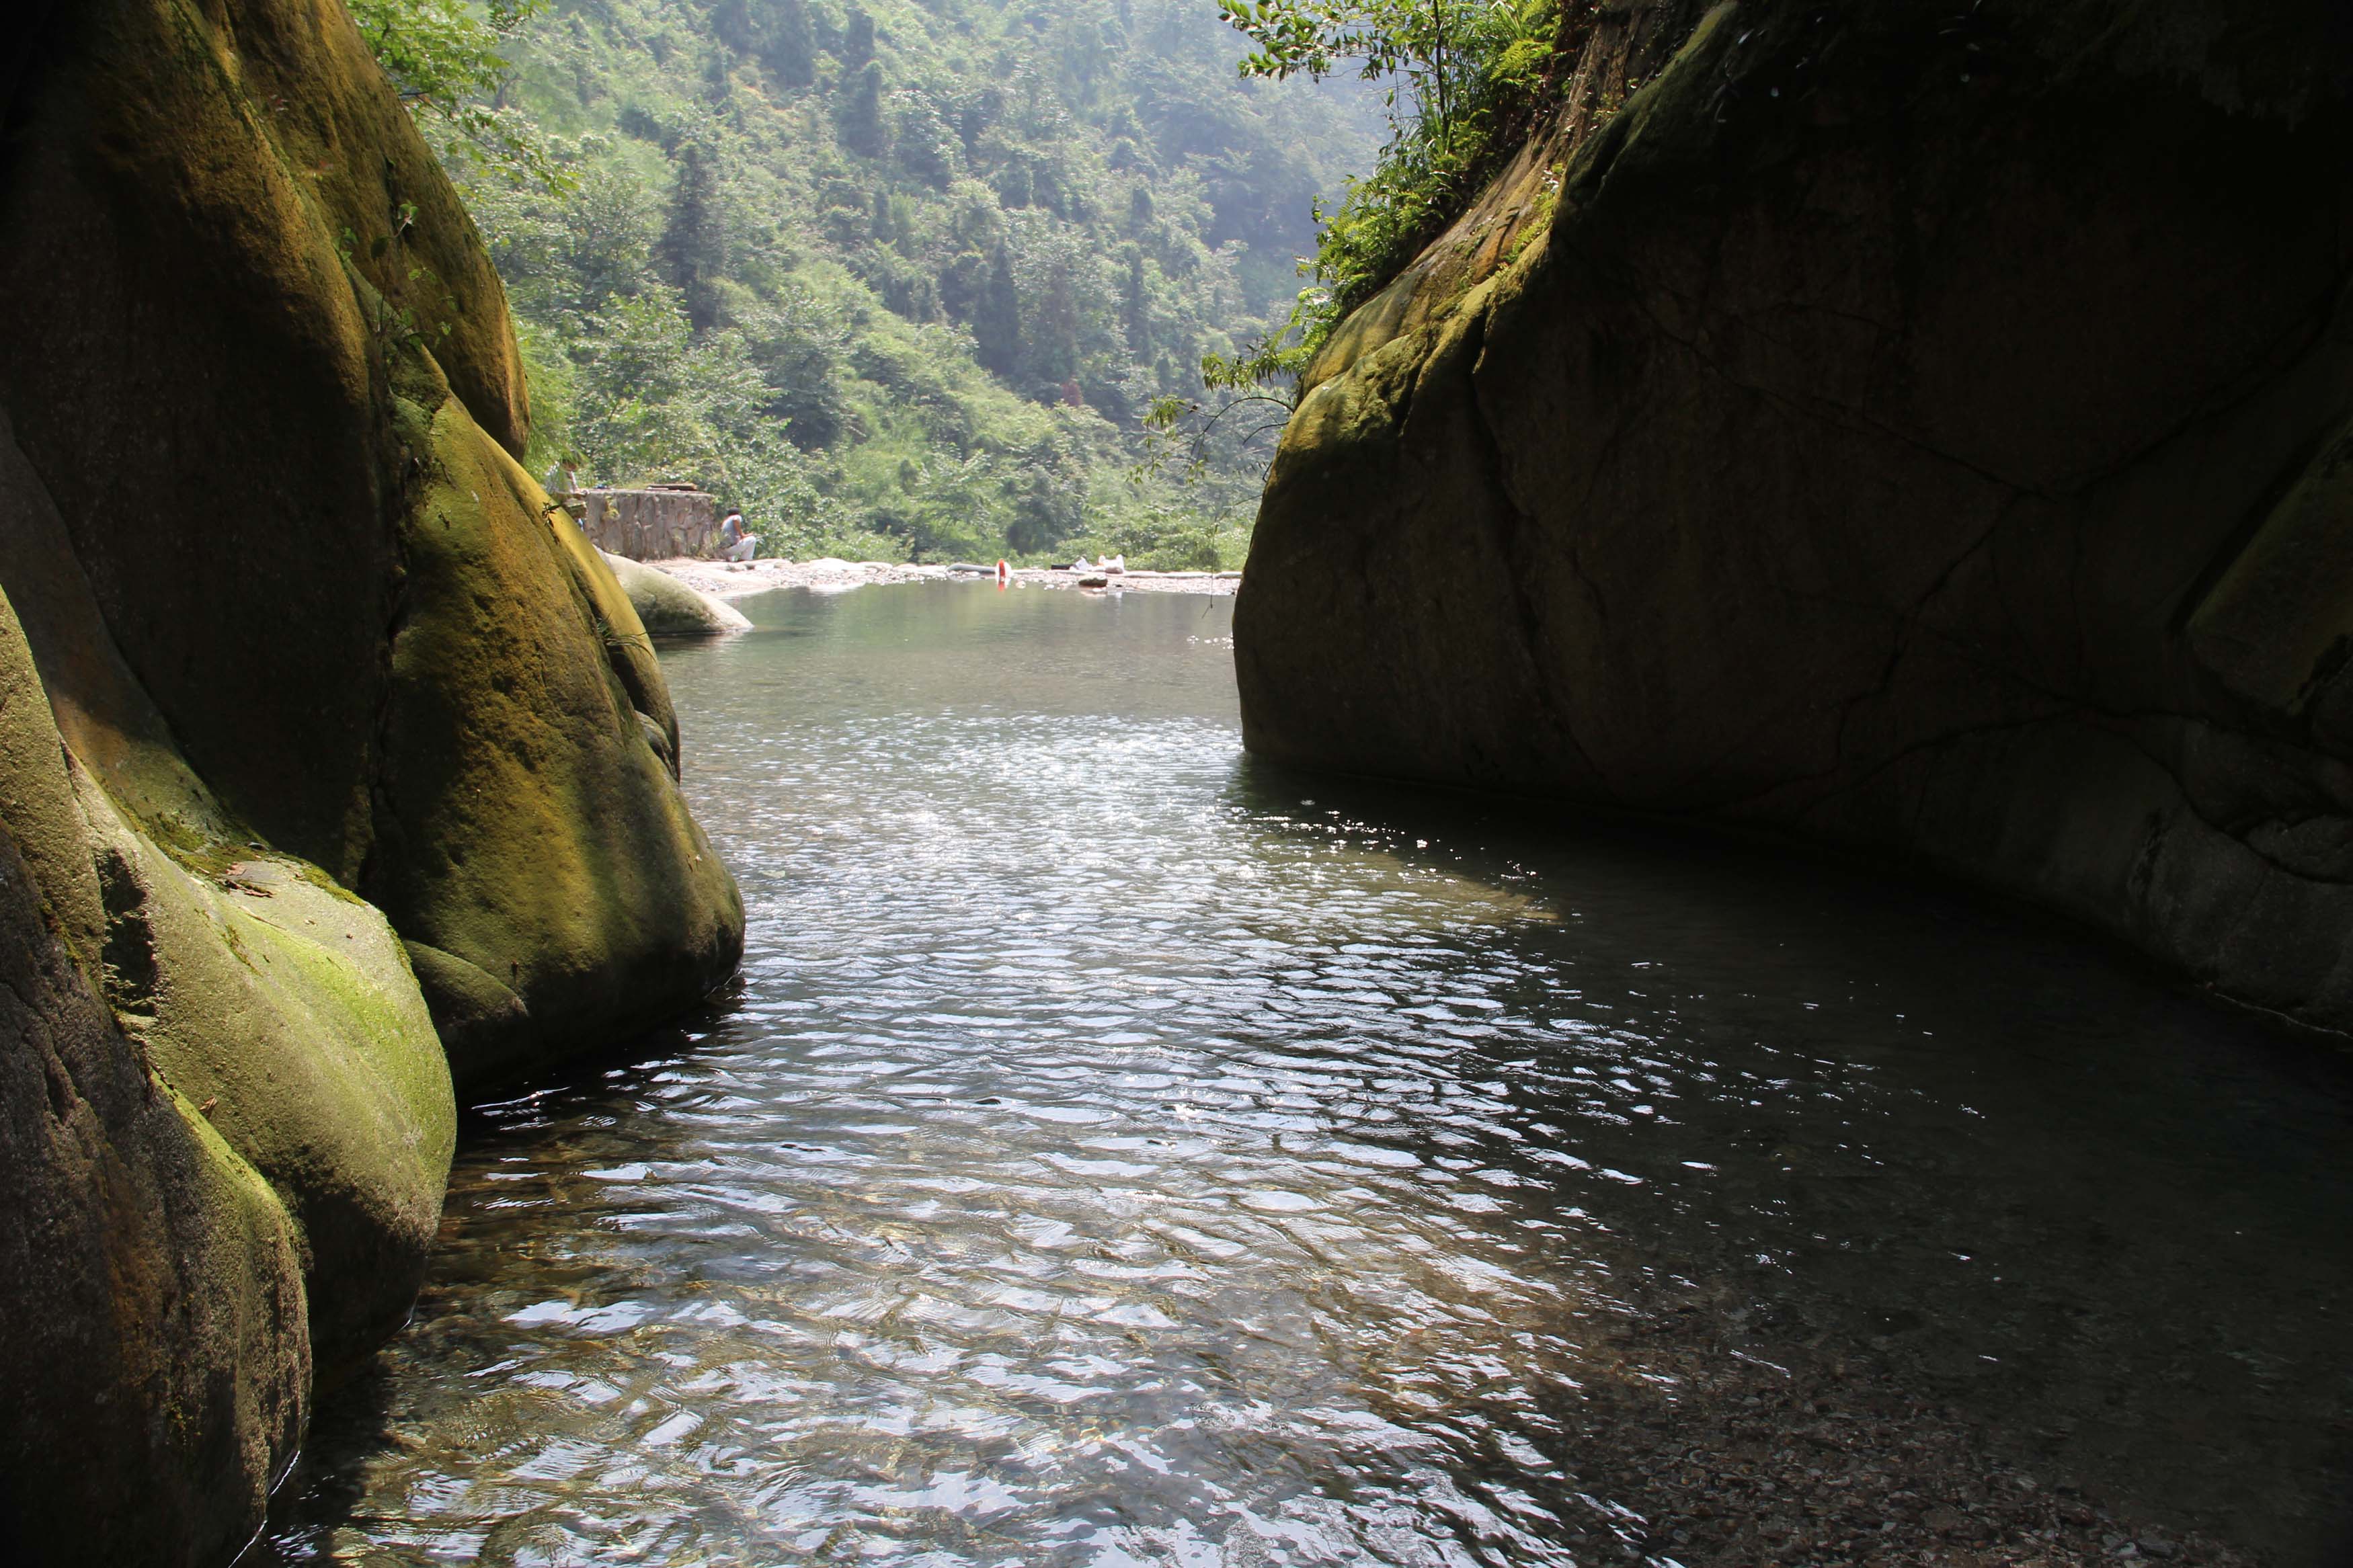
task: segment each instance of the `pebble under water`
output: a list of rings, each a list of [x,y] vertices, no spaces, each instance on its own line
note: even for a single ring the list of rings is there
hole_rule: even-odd
[[[697,1020],[466,1118],[438,1262],[411,1324],[361,1380],[328,1397],[252,1563],[1133,1564],[2075,1562],[2073,1550],[2295,1564],[2318,1560],[2352,1471],[2353,1075],[2345,1058],[2200,1004],[2032,913],[1873,882],[1806,859],[1620,830],[1569,832],[1558,814],[1282,773],[1240,752],[1226,598],[999,590],[955,583],[753,599],[751,634],[666,650],[695,809],[741,880],[751,924],[741,983]],[[1938,1482],[2054,1509],[2051,1531],[1989,1524],[1905,1468],[1934,1458]]]

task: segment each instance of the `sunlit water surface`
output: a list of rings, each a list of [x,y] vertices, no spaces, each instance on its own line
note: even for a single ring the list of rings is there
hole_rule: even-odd
[[[1802,862],[1619,836],[1573,837],[1449,798],[1301,779],[1250,763],[1239,749],[1226,599],[1014,592],[950,584],[754,600],[752,635],[666,650],[697,810],[742,881],[751,927],[741,987],[688,1028],[468,1121],[438,1263],[410,1330],[326,1410],[260,1557],[385,1563],[1549,1563],[1577,1510],[1577,1445],[1608,1438],[1567,1418],[1599,1325],[1662,1289],[1762,1305],[1985,1420],[1991,1442],[2242,1542],[2289,1553],[2313,1535],[2344,1470],[2351,1352],[2331,1314],[2353,1298],[2344,1063],[2179,997],[2017,912],[1890,890]]]

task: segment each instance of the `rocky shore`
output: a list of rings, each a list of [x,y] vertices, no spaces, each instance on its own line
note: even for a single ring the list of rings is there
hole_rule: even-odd
[[[987,580],[988,567],[845,561],[829,557],[803,562],[776,559],[741,563],[691,558],[678,558],[647,563],[714,598],[733,599],[783,587],[801,587],[821,592],[838,592],[869,585],[926,581]],[[1240,587],[1240,573],[1129,571],[1106,574],[1076,573],[1065,568],[1021,568],[1011,573],[1015,586],[1106,591],[1231,595]]]

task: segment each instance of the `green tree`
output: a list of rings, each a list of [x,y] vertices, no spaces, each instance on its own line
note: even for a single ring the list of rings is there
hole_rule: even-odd
[[[1131,246],[1124,249],[1125,277],[1122,300],[1122,326],[1128,349],[1139,359],[1148,357],[1152,352],[1149,292],[1143,255],[1140,248]]]
[[[1006,528],[1007,543],[1022,554],[1044,552],[1078,531],[1084,522],[1085,483],[1070,453],[1043,445],[1028,454],[1015,493],[1013,514]]]
[[[802,451],[822,450],[840,439],[851,416],[840,380],[844,330],[821,303],[799,289],[785,290],[776,301],[751,307],[741,327],[749,360],[756,366],[765,390],[757,410],[762,418]]]
[[[681,153],[667,222],[653,255],[671,286],[680,291],[689,321],[698,332],[717,326],[722,310],[718,285],[728,263],[728,233],[713,158],[702,144],[690,142]]]
[[[1000,242],[990,258],[987,281],[971,323],[980,364],[998,375],[1010,379],[1020,368],[1022,338],[1020,306],[1008,247]]]
[[[504,102],[513,76],[510,55],[523,26],[542,11],[546,0],[485,0],[478,6],[464,0],[349,0],[349,10],[361,33],[411,113],[422,112],[440,126],[443,154],[473,168],[554,189],[565,188],[571,176],[554,164],[535,129]]]
[[[1067,258],[1058,258],[1049,267],[1032,321],[1026,331],[1033,362],[1030,369],[1049,398],[1059,395],[1076,402],[1081,364],[1078,310],[1073,289],[1072,268]]]
[[[1244,78],[1325,77],[1345,61],[1356,61],[1365,79],[1402,79],[1408,101],[1400,113],[1395,84],[1387,94],[1392,136],[1370,178],[1350,181],[1347,195],[1335,211],[1317,203],[1318,247],[1308,270],[1325,287],[1303,293],[1291,320],[1298,340],[1287,347],[1279,332],[1229,366],[1249,363],[1287,375],[1319,346],[1340,317],[1386,283],[1455,216],[1484,181],[1549,85],[1563,4],[1590,12],[1601,0],[1219,0],[1221,16],[1258,47],[1239,64]]]
[[[673,291],[657,289],[629,298],[617,298],[591,315],[571,353],[575,365],[575,445],[596,478],[617,484],[691,476],[705,483],[721,444],[719,427],[725,388],[696,349],[692,331]]]
[[[1239,66],[1243,76],[1281,79],[1301,72],[1319,78],[1331,74],[1342,61],[1358,61],[1362,77],[1369,80],[1401,74],[1409,80],[1417,107],[1432,121],[1441,143],[1453,135],[1459,91],[1450,91],[1451,79],[1463,71],[1466,46],[1477,29],[1479,0],[1220,0],[1220,16],[1258,47]]]
[[[839,117],[839,131],[843,145],[861,156],[871,158],[881,156],[886,140],[881,100],[882,72],[880,63],[869,59],[858,74],[844,100]]]
[[[875,58],[876,30],[872,17],[861,9],[852,9],[847,20],[839,58],[846,71],[858,71]]]
[[[818,49],[814,29],[807,6],[799,0],[779,0],[776,22],[762,51],[762,58],[781,82],[788,86],[804,86],[815,83]]]
[[[711,12],[712,29],[722,42],[739,54],[755,57],[781,84],[789,87],[807,86],[814,81],[817,48],[812,25],[804,0],[761,0],[755,8],[754,0],[719,0]]]

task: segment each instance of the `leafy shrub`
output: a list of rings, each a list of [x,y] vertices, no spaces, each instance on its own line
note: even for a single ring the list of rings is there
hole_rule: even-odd
[[[1318,250],[1302,269],[1314,277],[1283,331],[1262,342],[1255,354],[1209,367],[1213,385],[1220,374],[1279,384],[1303,369],[1339,321],[1391,280],[1465,208],[1514,150],[1551,92],[1563,0],[1221,0],[1221,16],[1260,47],[1241,62],[1242,74],[1280,78],[1300,72],[1322,77],[1354,60],[1365,79],[1389,79],[1390,136],[1371,175],[1352,180],[1335,209],[1317,203]]]

